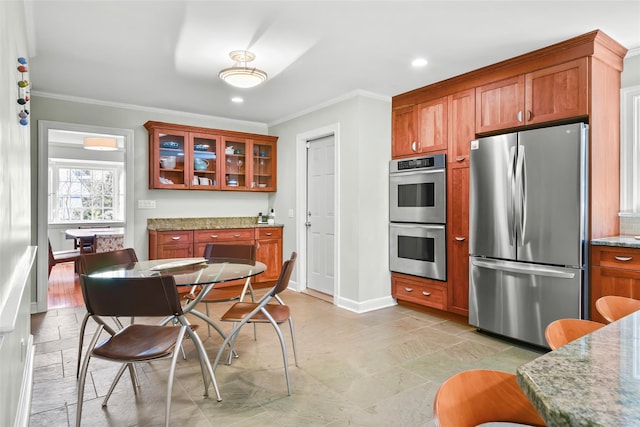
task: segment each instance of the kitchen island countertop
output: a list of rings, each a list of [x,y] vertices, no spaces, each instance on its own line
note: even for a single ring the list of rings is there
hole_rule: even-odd
[[[591,245],[602,246],[624,247],[631,248],[635,248],[640,249],[640,236],[626,235],[615,236],[595,239],[591,240]]]
[[[275,224],[257,223],[257,217],[203,217],[199,218],[147,218],[147,229],[157,231],[194,230],[221,229],[248,228],[269,227],[283,227],[283,224]]]

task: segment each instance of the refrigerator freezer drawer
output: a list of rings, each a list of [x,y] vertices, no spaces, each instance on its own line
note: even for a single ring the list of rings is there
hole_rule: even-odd
[[[582,318],[582,281],[583,271],[579,269],[543,266],[518,262],[502,261],[470,257],[469,323],[480,329],[548,348],[544,335],[546,326],[553,321],[562,318]]]

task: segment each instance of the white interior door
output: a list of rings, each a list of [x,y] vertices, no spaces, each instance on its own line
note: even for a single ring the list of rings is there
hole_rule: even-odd
[[[334,288],[335,268],[334,263],[335,241],[335,207],[334,203],[335,173],[334,167],[335,149],[335,139],[333,134],[322,138],[307,141],[307,148],[307,241],[307,288],[330,295],[334,295]]]

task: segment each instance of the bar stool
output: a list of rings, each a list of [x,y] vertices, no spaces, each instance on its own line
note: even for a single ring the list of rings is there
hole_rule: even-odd
[[[628,315],[636,311],[640,310],[640,300],[619,296],[610,295],[608,296],[604,296],[598,299],[595,304],[597,311],[610,323]]]
[[[604,324],[588,320],[567,318],[565,319],[560,319],[550,323],[545,330],[545,337],[548,344],[553,351],[567,344],[604,326]]]

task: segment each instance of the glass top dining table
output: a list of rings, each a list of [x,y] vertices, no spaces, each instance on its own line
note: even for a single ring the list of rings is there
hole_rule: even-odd
[[[133,263],[113,266],[99,270],[91,274],[92,277],[111,278],[121,278],[126,277],[130,278],[169,275],[173,276],[177,286],[207,285],[248,278],[263,273],[266,269],[266,265],[258,261],[230,258],[201,258],[181,258],[140,261]]]

